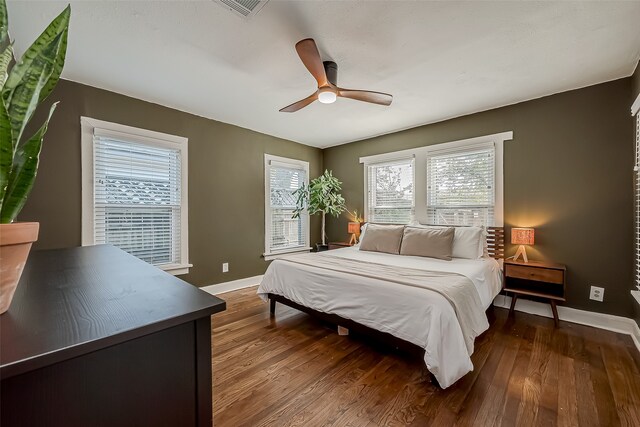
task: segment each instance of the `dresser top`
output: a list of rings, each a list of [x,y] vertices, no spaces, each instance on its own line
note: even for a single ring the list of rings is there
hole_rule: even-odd
[[[224,301],[197,288],[110,245],[100,245],[58,250],[32,251],[9,310],[0,316],[0,378],[9,377],[146,335],[225,310],[226,306]]]

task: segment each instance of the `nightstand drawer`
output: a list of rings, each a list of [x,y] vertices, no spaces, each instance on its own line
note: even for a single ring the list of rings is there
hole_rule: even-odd
[[[544,268],[540,268],[516,265],[511,265],[507,264],[505,273],[506,277],[516,278],[558,284],[564,284],[564,274],[562,270]]]

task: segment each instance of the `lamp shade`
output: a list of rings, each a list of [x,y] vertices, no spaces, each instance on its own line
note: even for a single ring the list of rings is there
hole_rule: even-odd
[[[534,228],[511,228],[511,243],[519,245],[534,245]]]
[[[349,222],[348,225],[348,233],[351,234],[359,234],[360,230],[360,223],[356,222]]]

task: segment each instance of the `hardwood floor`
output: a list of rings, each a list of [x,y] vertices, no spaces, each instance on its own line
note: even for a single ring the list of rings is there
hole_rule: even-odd
[[[215,427],[264,426],[426,426],[432,425],[519,426],[537,425],[542,426],[640,426],[640,356],[629,336],[564,322],[554,330],[553,320],[516,312],[514,317],[508,319],[506,309],[489,309],[490,329],[477,340],[473,361],[476,369],[447,390],[441,390],[433,384],[421,358],[403,353],[365,338],[340,336],[326,325],[299,311],[278,304],[276,319],[270,319],[268,304],[258,299],[254,287],[219,295],[227,301],[227,311],[213,317],[214,423]]]

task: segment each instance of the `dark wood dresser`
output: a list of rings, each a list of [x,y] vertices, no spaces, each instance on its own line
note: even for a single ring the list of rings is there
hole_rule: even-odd
[[[9,310],[0,317],[0,423],[1,427],[58,426],[212,426],[211,315],[225,309],[225,302],[112,246],[100,246],[32,252]]]

